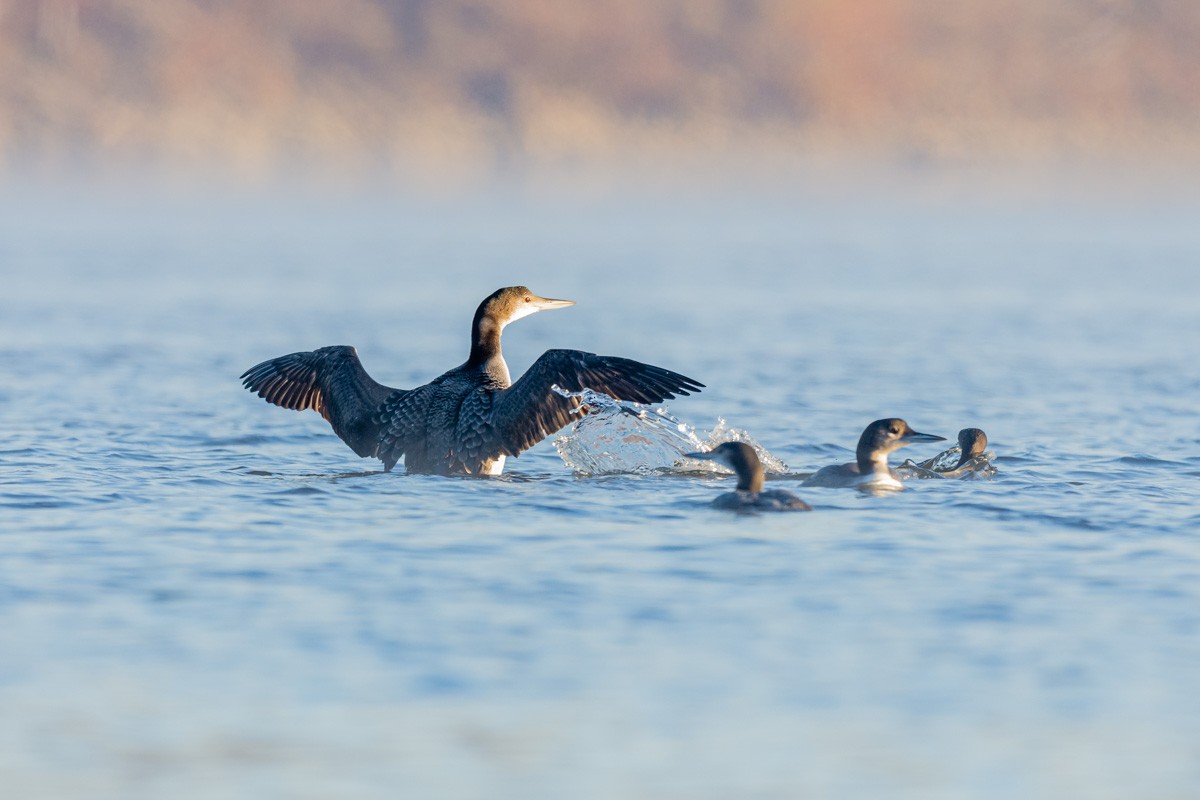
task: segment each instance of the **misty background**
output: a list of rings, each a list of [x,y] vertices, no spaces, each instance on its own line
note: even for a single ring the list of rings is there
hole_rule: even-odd
[[[823,174],[941,174],[1035,179],[1050,172],[1129,180],[1156,176],[1183,185],[1200,164],[1200,6],[1188,0],[886,0],[862,3],[779,0],[601,0],[585,3],[448,0],[41,0],[0,0],[0,177],[11,183],[135,178],[252,187],[275,183],[456,192],[500,185],[559,186],[585,191],[619,181],[697,184],[711,179],[784,183]]]
[[[1197,513],[1200,292],[1200,3],[1193,0],[494,0],[0,0],[0,763],[3,798],[395,797],[627,798],[832,797],[1200,798],[1200,518]],[[261,360],[330,344],[354,345],[370,375],[389,386],[417,387],[465,358],[471,313],[496,287],[519,284],[579,305],[517,324],[504,336],[507,364],[518,375],[550,346],[619,355],[678,370],[707,387],[668,406],[684,426],[744,430],[797,475],[848,459],[865,424],[889,415],[950,439],[965,426],[986,429],[1000,472],[994,481],[924,481],[888,499],[797,486],[813,514],[734,518],[707,507],[726,479],[642,472],[582,479],[546,440],[507,466],[512,479],[470,481],[382,472],[343,446],[320,415],[275,409],[244,390],[237,376]]]

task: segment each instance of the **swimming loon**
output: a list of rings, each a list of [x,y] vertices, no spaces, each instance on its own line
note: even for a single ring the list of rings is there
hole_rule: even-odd
[[[587,388],[638,403],[655,403],[700,390],[704,385],[678,373],[628,359],[563,349],[548,350],[513,384],[501,351],[501,332],[508,323],[539,311],[574,306],[574,301],[540,298],[524,286],[500,288],[480,304],[472,321],[472,342],[468,360],[425,385],[407,391],[379,384],[366,373],[353,346],[333,346],[277,357],[254,366],[241,375],[244,387],[272,403],[294,410],[314,409],[330,423],[333,429],[360,457],[378,457],[389,471],[403,455],[407,472],[441,474],[500,475],[506,455],[516,456],[572,421],[580,400],[552,392],[553,385],[572,392]]]
[[[685,457],[707,460],[714,460],[734,470],[739,478],[735,491],[719,495],[712,503],[717,508],[747,512],[763,510],[770,511],[809,511],[812,507],[791,493],[781,490],[763,490],[764,480],[764,471],[757,453],[750,445],[740,442],[728,441],[707,452],[684,453]]]
[[[929,459],[919,462],[908,461],[896,468],[907,477],[926,478],[946,478],[989,477],[995,474],[995,468],[991,466],[989,458],[985,453],[988,442],[985,432],[977,428],[966,428],[959,431],[957,446],[948,449]],[[957,457],[956,464],[950,460]]]
[[[918,463],[919,467],[944,473],[953,473],[966,465],[971,461],[985,452],[988,442],[984,431],[977,428],[966,428],[959,431],[957,438],[958,442],[959,458],[955,465],[945,468],[937,467],[941,461],[952,453],[952,450],[947,450],[931,459]]]
[[[945,441],[944,437],[916,432],[902,419],[890,418],[875,421],[868,425],[861,436],[856,449],[857,462],[823,467],[803,482],[803,486],[824,487],[869,486],[883,488],[901,488],[902,485],[889,468],[887,457],[890,452],[916,442]]]

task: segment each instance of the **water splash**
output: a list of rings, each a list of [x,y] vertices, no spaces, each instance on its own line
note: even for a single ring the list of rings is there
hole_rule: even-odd
[[[973,457],[956,469],[961,453],[960,447],[956,445],[927,460],[918,463],[909,458],[894,469],[902,479],[967,479],[990,478],[998,472],[992,463],[995,456],[994,452],[988,451]]]
[[[655,409],[638,403],[617,400],[606,394],[586,389],[579,392],[568,392],[555,385],[552,390],[563,397],[576,398],[581,402],[580,417],[568,431],[554,439],[554,446],[566,465],[577,473],[592,475],[632,473],[647,474],[674,470],[728,472],[726,468],[717,463],[683,458],[684,453],[710,449],[725,441],[740,441],[751,445],[758,453],[766,471],[770,473],[787,473],[787,465],[760,446],[748,432],[730,426],[720,417],[714,429],[701,437],[695,427],[672,416],[663,408]]]

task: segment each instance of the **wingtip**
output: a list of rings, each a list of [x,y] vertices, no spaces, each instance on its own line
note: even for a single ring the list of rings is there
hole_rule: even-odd
[[[264,377],[266,372],[274,368],[275,362],[280,359],[276,358],[260,362],[248,368],[238,376],[243,385],[249,389],[255,383],[259,381]]]

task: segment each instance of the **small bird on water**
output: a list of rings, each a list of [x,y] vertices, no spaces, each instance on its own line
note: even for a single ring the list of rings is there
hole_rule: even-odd
[[[892,489],[902,488],[902,484],[888,467],[888,453],[913,443],[924,442],[945,441],[944,437],[916,432],[903,419],[889,418],[874,421],[864,430],[856,449],[856,462],[823,467],[804,481],[802,485],[816,487],[838,487],[859,486]]]
[[[547,350],[514,384],[501,351],[501,332],[508,323],[537,312],[574,305],[573,301],[542,298],[523,286],[498,289],[478,306],[471,328],[471,347],[467,361],[423,386],[407,390],[384,386],[367,375],[353,346],[333,346],[276,357],[250,368],[241,377],[244,387],[272,403],[293,410],[314,409],[330,423],[335,433],[361,457],[378,457],[389,471],[403,456],[408,473],[496,475],[501,473],[506,456],[516,456],[575,419],[580,400],[553,392],[554,385],[571,393],[589,389],[631,402],[654,403],[699,391],[704,385],[676,372],[629,359],[564,349]]]
[[[966,428],[959,431],[957,438],[957,446],[944,451],[933,457],[917,463],[907,461],[898,468],[902,472],[918,478],[961,478],[990,477],[996,473],[986,452],[988,441],[985,432],[978,428]],[[956,456],[958,460],[952,464],[950,460]]]
[[[764,470],[755,449],[744,442],[726,441],[710,451],[685,453],[685,457],[716,461],[734,470],[738,478],[736,490],[719,495],[713,502],[714,507],[742,512],[763,511],[808,511],[812,508],[801,499],[784,490],[764,490]]]
[[[944,469],[937,467],[942,459],[954,451],[946,451],[917,465],[920,467],[945,473],[952,473],[958,470],[986,451],[988,441],[985,432],[978,428],[966,428],[959,431],[957,438],[958,442],[959,456],[957,463]]]
[[[957,464],[950,469],[954,470],[962,467],[975,458],[985,453],[988,443],[987,437],[984,431],[978,428],[961,429],[957,437],[960,449],[960,458]]]

